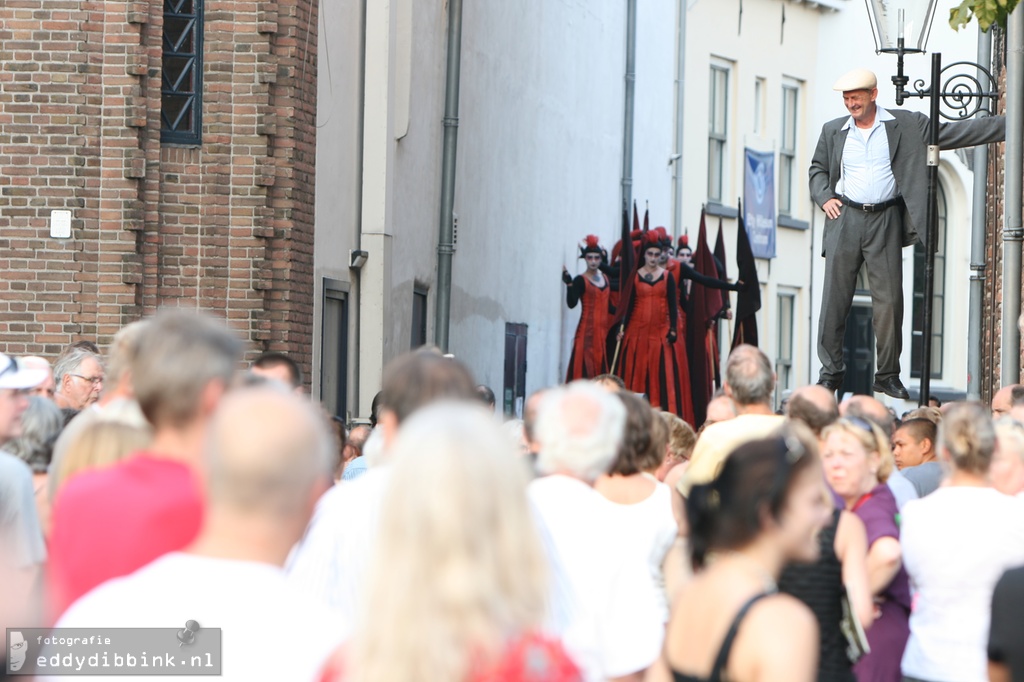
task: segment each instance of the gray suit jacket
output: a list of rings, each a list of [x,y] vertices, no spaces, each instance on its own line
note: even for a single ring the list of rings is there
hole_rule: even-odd
[[[929,130],[929,118],[920,112],[886,109],[895,119],[884,122],[887,135],[892,169],[898,192],[904,198],[903,221],[903,245],[908,246],[919,240],[923,242],[926,235],[927,197],[927,145]],[[848,131],[841,128],[850,117],[846,116],[826,122],[822,129],[809,171],[810,196],[819,207],[837,195],[835,189],[840,176],[841,161]],[[1005,136],[1005,117],[993,116],[940,124],[940,148],[950,149],[1002,141]],[[826,220],[826,231],[832,221]]]

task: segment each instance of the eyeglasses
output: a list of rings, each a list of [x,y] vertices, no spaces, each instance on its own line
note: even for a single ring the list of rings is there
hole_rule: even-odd
[[[845,420],[857,427],[865,431],[874,436],[874,430],[871,423],[865,419],[855,416],[846,416]]]
[[[69,375],[75,377],[85,380],[94,386],[99,385],[103,383],[104,379],[103,377],[87,377],[82,375],[74,374]]]

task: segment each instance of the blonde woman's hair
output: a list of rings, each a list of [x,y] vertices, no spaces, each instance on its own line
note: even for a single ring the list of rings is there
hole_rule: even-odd
[[[527,470],[498,423],[478,405],[446,402],[422,408],[401,425],[394,447],[394,470],[385,496],[365,603],[352,644],[348,680],[363,682],[393,682],[397,680],[465,681],[472,657],[497,655],[505,638],[540,628],[544,618],[547,581],[546,563],[526,497]]]
[[[83,471],[107,468],[134,452],[147,448],[152,440],[152,433],[147,429],[115,421],[96,420],[85,426],[73,439],[66,450],[58,461],[50,482],[51,500],[55,500],[62,486],[75,475]]]
[[[668,447],[674,460],[682,461],[689,460],[691,456],[697,440],[696,434],[689,424],[673,413],[662,411],[658,414],[669,429]]]
[[[824,441],[832,434],[838,432],[850,434],[869,452],[878,452],[880,459],[879,467],[876,476],[879,483],[885,483],[895,468],[895,463],[892,453],[889,440],[879,426],[870,420],[859,417],[845,417],[824,428],[821,437]]]
[[[939,443],[940,456],[950,461],[954,467],[962,471],[983,475],[988,472],[996,445],[996,432],[988,410],[978,403],[962,403],[954,406],[948,411],[939,426],[937,439]]]

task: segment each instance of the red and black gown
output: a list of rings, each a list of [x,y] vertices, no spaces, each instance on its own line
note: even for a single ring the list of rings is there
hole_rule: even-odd
[[[687,316],[681,307],[678,314],[677,334],[677,340],[673,347],[676,357],[676,362],[678,370],[680,391],[683,395],[683,414],[678,415],[692,426],[695,418],[692,407],[692,398],[688,348],[685,342],[687,338]],[[665,266],[666,271],[671,274],[681,292],[685,290],[685,284],[680,276],[681,272],[681,262],[673,258],[669,258]]]
[[[670,329],[677,339],[678,312],[677,307],[678,296],[675,278],[666,270],[656,280],[648,281],[637,274],[624,317],[625,329],[621,350],[619,374],[630,391],[646,394],[652,406],[671,412],[691,422],[693,417],[690,393],[681,389],[676,344],[669,340]]]
[[[604,277],[604,287],[596,286],[588,277],[580,275],[575,277],[567,287],[566,298],[567,305],[572,310],[580,301],[582,305],[581,316],[577,328],[567,370],[566,383],[579,379],[590,379],[607,372],[606,340],[612,319],[609,309],[611,287],[608,278]]]

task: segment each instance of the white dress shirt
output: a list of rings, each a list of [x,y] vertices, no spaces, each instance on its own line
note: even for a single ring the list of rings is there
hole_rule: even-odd
[[[849,131],[844,145],[840,179],[837,185],[837,193],[859,203],[881,203],[897,196],[896,182],[892,171],[890,153],[887,136],[883,122],[894,119],[893,115],[881,107],[877,107],[873,126],[868,129],[858,129],[852,115],[842,128]]]

